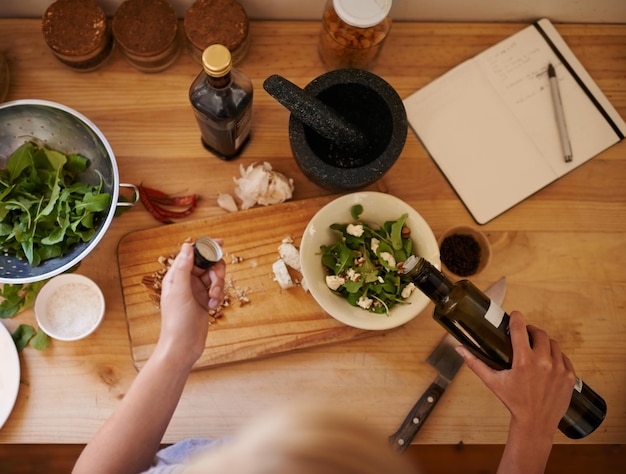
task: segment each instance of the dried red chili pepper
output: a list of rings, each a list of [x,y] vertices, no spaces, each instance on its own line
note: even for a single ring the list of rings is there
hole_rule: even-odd
[[[139,189],[140,199],[144,206],[150,213],[154,217],[161,222],[168,224],[171,224],[172,222],[168,217],[160,213],[159,211],[149,199],[148,193],[144,192],[143,188],[140,184]]]
[[[166,193],[156,189],[142,186],[143,189],[153,203],[172,206],[190,206],[195,207],[197,203],[197,195],[193,194],[181,196],[173,196],[166,194]]]
[[[155,203],[163,205],[176,206],[190,206],[195,207],[197,203],[197,197],[194,193],[193,195],[179,196],[152,197],[149,198]]]
[[[140,187],[144,194],[148,195],[151,199],[157,197],[166,197],[168,196],[165,192],[148,187],[141,184]]]
[[[181,211],[175,211],[168,209],[164,208],[155,202],[151,200],[151,204],[156,211],[163,216],[167,217],[180,218],[190,215],[193,210],[193,207],[190,207],[185,210]]]
[[[159,190],[144,186],[142,183],[139,187],[140,198],[146,208],[155,218],[161,222],[168,224],[172,223],[171,218],[181,218],[190,215],[197,204],[197,196],[194,194],[183,196],[171,196]],[[163,207],[163,206],[182,207],[186,207],[186,209],[178,211]]]

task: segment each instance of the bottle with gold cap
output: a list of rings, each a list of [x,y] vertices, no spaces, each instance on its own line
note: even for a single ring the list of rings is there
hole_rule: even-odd
[[[230,51],[224,46],[217,43],[206,48],[202,56],[203,69],[194,81],[190,87],[189,96],[201,133],[202,144],[219,158],[226,160],[234,159],[241,151],[249,139],[251,127],[253,88],[249,77],[237,69],[232,67],[232,61]]]

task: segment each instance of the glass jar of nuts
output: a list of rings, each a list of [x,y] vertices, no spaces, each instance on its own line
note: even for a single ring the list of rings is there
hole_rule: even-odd
[[[319,50],[320,57],[328,70],[343,68],[354,68],[367,70],[373,67],[383,46],[385,40],[391,28],[391,20],[389,16],[392,0],[327,0],[322,20],[323,27],[320,35]]]

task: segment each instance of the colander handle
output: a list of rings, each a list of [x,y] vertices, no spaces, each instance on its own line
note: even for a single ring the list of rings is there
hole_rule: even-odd
[[[121,188],[131,188],[133,191],[133,196],[132,200],[128,201],[118,201],[116,204],[117,207],[131,207],[135,205],[138,201],[140,199],[140,195],[138,187],[136,185],[128,183],[120,183],[119,186]]]

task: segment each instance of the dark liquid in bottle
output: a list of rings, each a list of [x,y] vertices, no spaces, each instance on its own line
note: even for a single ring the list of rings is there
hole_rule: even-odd
[[[205,76],[204,80],[206,84],[193,84],[190,99],[201,132],[202,142],[205,147],[219,157],[227,160],[236,157],[242,150],[250,138],[252,98],[251,94],[236,83],[231,83],[228,87],[216,88],[212,87]]]
[[[511,368],[513,360],[513,351],[509,331],[509,315],[493,302],[469,281],[465,280],[454,283],[450,282],[441,272],[424,260],[421,272],[417,271],[412,280],[436,305],[433,317],[478,357],[491,367],[498,370]],[[606,415],[606,404],[603,398],[578,378],[572,394],[570,404],[558,427],[565,435],[573,439],[583,438],[593,432],[602,422]]]

